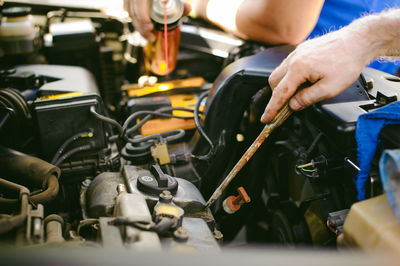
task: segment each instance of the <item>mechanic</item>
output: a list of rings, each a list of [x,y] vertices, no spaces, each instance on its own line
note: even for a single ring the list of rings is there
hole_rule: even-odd
[[[188,14],[192,6],[192,14],[217,25],[223,29],[247,40],[257,41],[272,45],[283,44],[297,44],[306,39],[319,36],[347,25],[364,14],[380,12],[389,7],[400,7],[400,0],[295,0],[190,0],[185,0],[184,5],[184,15]],[[132,20],[135,27],[147,40],[154,41],[155,37],[153,30],[153,25],[148,14],[148,0],[124,0],[124,7],[133,19]],[[398,67],[391,63],[385,63],[373,61],[370,66],[394,75]],[[191,2],[191,7],[187,2]]]
[[[262,123],[271,121],[277,112],[289,98],[289,107],[295,111],[303,109],[312,104],[335,96],[350,86],[358,77],[365,66],[375,58],[384,56],[391,57],[400,55],[400,9],[391,9],[378,14],[370,15],[356,20],[349,25],[339,30],[314,39],[308,40],[300,44],[272,73],[269,80],[273,93],[261,119]],[[312,83],[312,85],[297,92],[298,87],[307,81]],[[394,60],[386,58],[384,60]]]
[[[318,36],[346,25],[363,14],[380,12],[385,8],[396,6],[400,6],[400,0],[330,0],[251,0],[185,0],[184,5],[184,15],[188,14],[192,6],[194,16],[202,18],[244,39],[256,41],[274,45],[281,44],[297,44],[309,37]],[[154,41],[153,25],[148,14],[148,0],[124,0],[124,7],[132,18],[134,26],[147,40]]]

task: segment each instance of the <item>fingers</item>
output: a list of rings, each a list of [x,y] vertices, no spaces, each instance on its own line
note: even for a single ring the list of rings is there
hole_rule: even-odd
[[[284,77],[280,81],[278,85],[274,88],[272,96],[261,118],[261,122],[266,123],[271,121],[275,116],[279,110],[290,98],[296,91],[298,87],[304,82],[304,80],[301,75],[291,71],[288,71]]]
[[[132,22],[136,30],[146,39],[151,42],[155,41],[155,36],[153,32],[154,26],[150,19],[149,15],[148,4],[148,0],[124,0],[124,7],[132,19]]]
[[[320,80],[311,86],[303,89],[299,91],[290,99],[289,104],[290,108],[294,111],[298,111],[304,109],[309,106],[320,101],[330,98],[334,96],[331,89],[325,80]]]
[[[191,7],[188,3],[184,1],[183,3],[184,5],[184,9],[183,16],[184,16],[188,15],[191,11],[192,8]]]
[[[287,71],[287,60],[284,60],[271,74],[268,80],[270,86],[273,91],[275,88],[285,75]]]
[[[124,8],[128,13],[132,19],[132,22],[136,30],[146,39],[150,42],[155,41],[154,26],[149,16],[148,4],[148,0],[124,0]],[[188,15],[191,10],[191,6],[188,3],[184,2],[184,15]]]

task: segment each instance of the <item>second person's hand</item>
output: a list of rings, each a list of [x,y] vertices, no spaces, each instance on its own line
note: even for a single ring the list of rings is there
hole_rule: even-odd
[[[149,0],[124,0],[124,8],[128,13],[132,19],[132,22],[136,30],[146,39],[152,43],[155,39],[154,30],[154,26],[149,16]],[[183,1],[184,5],[184,15],[187,15],[191,9],[190,5]]]

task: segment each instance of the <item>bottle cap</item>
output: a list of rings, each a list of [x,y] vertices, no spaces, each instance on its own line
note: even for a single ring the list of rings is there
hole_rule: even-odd
[[[153,0],[152,3],[150,10],[150,16],[152,20],[158,23],[163,24],[164,24],[164,5],[166,5],[167,11],[167,24],[171,24],[176,22],[182,17],[184,9],[183,4],[180,0]]]

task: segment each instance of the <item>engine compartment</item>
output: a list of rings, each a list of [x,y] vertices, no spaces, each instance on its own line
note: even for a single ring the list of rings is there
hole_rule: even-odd
[[[13,12],[33,12],[34,38],[1,37],[2,53],[0,80],[0,240],[5,247],[77,247],[123,249],[139,251],[215,251],[241,241],[247,246],[263,244],[337,249],[336,239],[343,231],[343,225],[349,209],[357,200],[354,178],[358,170],[355,137],[357,116],[399,100],[400,78],[367,67],[356,82],[335,98],[319,103],[293,115],[271,135],[228,187],[221,198],[210,209],[206,205],[207,200],[263,128],[259,120],[271,94],[267,78],[294,47],[289,46],[269,47],[243,41],[191,19],[184,20],[177,68],[170,75],[157,77],[145,73],[141,45],[128,20],[108,15],[99,10],[67,6],[61,9],[57,6],[32,4],[29,11],[17,8]],[[382,194],[376,158],[366,188],[367,199]],[[376,155],[377,159],[384,148],[398,148],[397,136],[398,126],[388,126],[382,134],[383,142]],[[240,209],[228,214],[224,208],[228,196],[234,197]],[[6,1],[4,8],[20,6],[12,1]],[[14,50],[21,41],[25,44]]]

